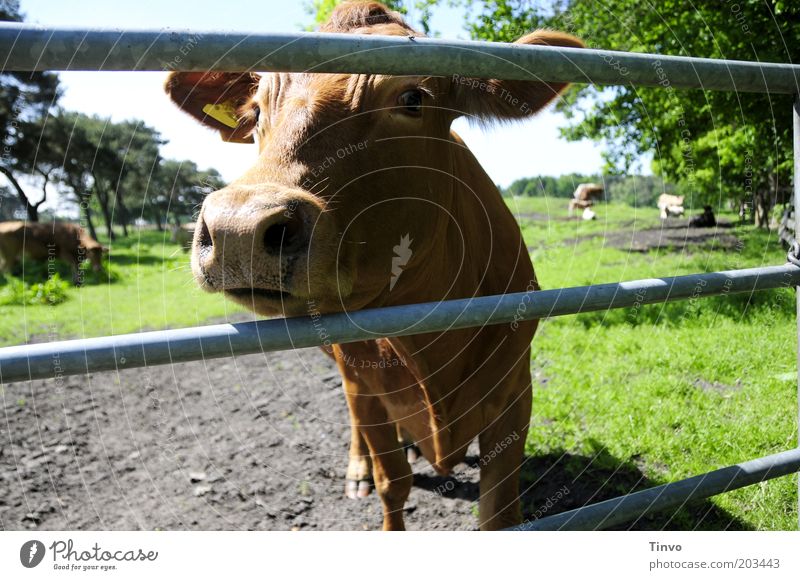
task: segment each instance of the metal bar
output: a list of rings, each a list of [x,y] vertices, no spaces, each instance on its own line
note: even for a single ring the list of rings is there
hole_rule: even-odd
[[[794,220],[795,224],[794,239],[800,241],[800,91],[796,94],[793,109],[793,175],[794,197]],[[796,288],[798,352],[797,358],[798,380],[797,390],[798,396],[798,446],[800,446],[800,292],[800,288]],[[798,529],[800,529],[800,476],[797,483],[798,491]],[[796,251],[793,247],[791,251]]]
[[[481,326],[649,304],[800,285],[800,267],[786,265],[531,292],[390,307],[318,316],[310,303],[309,316],[169,330],[0,348],[0,383],[147,366],[348,342]]]
[[[29,24],[3,23],[0,27],[0,54],[6,55],[0,69],[20,71],[46,70],[129,71],[181,70],[186,71],[235,71],[256,70],[282,72],[373,73],[397,75],[423,75],[558,81],[609,85],[668,86],[685,89],[697,88],[743,92],[799,93],[800,66],[780,63],[765,63],[595,50],[425,38],[309,33],[231,33],[162,29],[138,30],[41,27]]]
[[[670,483],[547,517],[526,522],[508,531],[599,530],[623,524],[655,512],[682,507],[686,502],[702,499],[800,471],[800,448],[798,448],[723,468],[676,482]]]

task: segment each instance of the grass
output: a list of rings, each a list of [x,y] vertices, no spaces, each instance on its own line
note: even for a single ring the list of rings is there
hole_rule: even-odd
[[[557,318],[542,323],[533,344],[534,398],[532,427],[526,449],[531,456],[559,461],[569,487],[577,474],[595,478],[600,498],[694,475],[715,468],[795,447],[797,430],[795,301],[793,291],[784,289],[747,296],[732,296]],[[140,330],[195,325],[242,310],[218,296],[201,292],[191,280],[188,256],[163,233],[143,230],[113,244],[109,260],[112,277],[97,276],[82,287],[67,286],[64,301],[58,305],[0,305],[0,343],[7,345],[30,341],[118,334]],[[595,222],[566,221],[565,199],[526,198],[509,200],[512,210],[517,213],[543,288],[552,288],[784,263],[785,254],[772,235],[742,225],[724,231],[741,242],[729,249],[714,241],[682,250],[629,251],[620,232],[658,227],[657,211],[616,204],[598,207]],[[786,477],[718,496],[710,503],[677,512],[652,524],[679,528],[796,529],[796,477]],[[0,280],[0,289],[19,280],[10,276]],[[34,283],[30,269],[22,282]],[[70,280],[68,269],[61,278]]]
[[[56,340],[64,338],[88,337],[135,332],[142,329],[157,329],[201,324],[212,318],[224,317],[241,309],[219,296],[206,293],[197,288],[191,278],[188,255],[176,244],[170,242],[168,233],[140,230],[111,244],[106,238],[100,241],[111,248],[105,273],[98,275],[87,271],[86,282],[80,287],[67,284],[63,302],[56,305],[46,304],[0,305],[0,344],[9,345],[38,340]],[[35,284],[43,280],[41,265],[26,262],[24,275],[0,277],[0,290],[22,283]],[[63,280],[72,280],[68,267],[60,264],[59,273]]]
[[[797,443],[796,331],[794,290],[782,289],[747,296],[739,295],[587,314],[544,321],[533,343],[535,384],[532,427],[527,446],[529,455],[580,458],[582,466],[599,457],[614,464],[598,470],[608,479],[596,483],[608,497],[632,491],[628,478],[620,485],[606,475],[635,464],[645,481],[644,487],[695,475],[719,467],[796,447]],[[724,231],[741,240],[733,249],[723,249],[717,244],[643,253],[609,245],[602,233],[656,227],[659,221],[654,209],[638,210],[618,204],[599,208],[597,222],[558,221],[565,213],[563,200],[519,199],[508,202],[520,217],[542,287],[552,288],[785,263],[785,254],[771,234],[743,226]],[[705,517],[702,509],[684,510],[657,524],[686,528],[797,529],[797,477],[786,477],[718,496],[711,501],[716,515]],[[546,221],[525,216],[541,212],[553,218]]]

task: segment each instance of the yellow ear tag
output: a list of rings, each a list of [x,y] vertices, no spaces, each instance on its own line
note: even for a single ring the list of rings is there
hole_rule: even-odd
[[[207,104],[201,109],[205,114],[225,125],[231,128],[237,128],[239,123],[236,117],[236,110],[229,100],[219,104]]]

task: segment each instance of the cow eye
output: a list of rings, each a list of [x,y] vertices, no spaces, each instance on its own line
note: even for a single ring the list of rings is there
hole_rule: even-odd
[[[423,99],[421,90],[416,89],[408,90],[399,95],[398,100],[398,105],[402,107],[406,113],[417,116],[421,114],[422,102]]]

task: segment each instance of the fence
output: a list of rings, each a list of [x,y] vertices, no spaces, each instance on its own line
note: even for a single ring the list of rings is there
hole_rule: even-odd
[[[322,34],[241,34],[191,31],[48,28],[5,22],[0,25],[0,54],[5,55],[1,70],[30,71],[46,70],[133,71],[188,70],[374,73],[401,75],[470,76],[474,77],[645,86],[660,86],[666,77],[673,88],[769,93],[800,94],[800,66],[549,47],[536,47],[434,39]],[[310,319],[298,317],[0,348],[0,383],[321,345],[323,341]],[[533,292],[525,299],[529,307],[521,316],[526,320],[716,295],[753,292],[772,288],[800,286],[796,246],[786,265]],[[677,507],[689,500],[703,498],[800,470],[800,447],[787,451],[527,523],[513,529],[596,529],[616,525],[655,511]],[[328,341],[344,342],[512,322],[525,292],[460,300],[383,308],[323,317]],[[796,98],[793,110],[794,136],[794,207],[800,207],[800,103]]]

